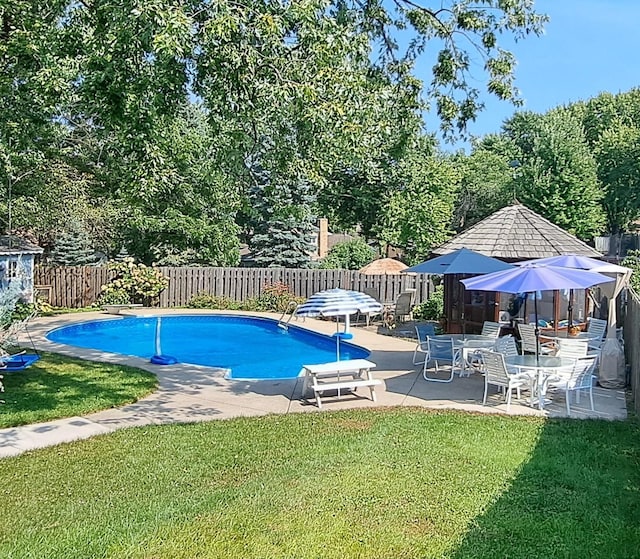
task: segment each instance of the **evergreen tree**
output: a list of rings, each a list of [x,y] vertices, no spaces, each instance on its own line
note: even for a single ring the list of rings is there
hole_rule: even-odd
[[[315,249],[315,242],[317,229],[315,225],[316,218],[311,209],[315,199],[308,181],[302,178],[290,181],[264,169],[260,163],[255,161],[249,165],[249,171],[254,183],[249,196],[252,206],[252,217],[251,222],[253,234],[249,241],[257,267],[272,267],[306,268],[311,266],[311,255]]]
[[[50,255],[50,263],[55,266],[75,266],[92,265],[96,263],[97,259],[94,251],[91,247],[90,239],[88,235],[81,225],[73,223],[70,228],[62,233],[56,242],[55,246]]]
[[[122,262],[131,257],[131,256],[124,245],[120,248],[120,249],[118,253],[115,255],[114,260],[118,262]]]

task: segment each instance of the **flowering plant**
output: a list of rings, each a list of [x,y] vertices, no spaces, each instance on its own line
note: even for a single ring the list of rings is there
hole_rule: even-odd
[[[123,260],[109,263],[108,268],[113,275],[112,280],[101,288],[102,293],[100,299],[101,303],[117,299],[123,303],[132,303],[141,302],[148,307],[168,285],[168,279],[156,268],[147,266],[141,263],[136,264],[133,258],[129,257]],[[128,301],[122,301],[126,297]]]
[[[262,291],[256,300],[258,310],[283,312],[288,309],[291,302],[301,303],[304,299],[295,295],[287,284],[282,282],[276,282],[272,283],[267,283],[263,286]]]

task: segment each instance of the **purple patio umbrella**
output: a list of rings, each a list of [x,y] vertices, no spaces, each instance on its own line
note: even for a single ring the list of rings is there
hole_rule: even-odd
[[[625,283],[631,271],[631,269],[611,263],[580,255],[574,254],[563,254],[554,256],[521,262],[517,265],[537,264],[542,265],[560,266],[568,268],[578,269],[601,273],[611,273],[623,275],[619,283]],[[569,297],[568,314],[568,327],[572,326],[573,322],[573,289],[571,289]],[[612,302],[613,304],[613,315],[615,318],[615,297]]]
[[[599,273],[579,269],[535,264],[530,263],[507,270],[492,273],[472,278],[461,280],[466,289],[512,293],[534,293],[535,332],[536,338],[536,358],[539,354],[539,333],[537,299],[537,292],[562,289],[585,289],[597,284],[614,281],[614,279]]]

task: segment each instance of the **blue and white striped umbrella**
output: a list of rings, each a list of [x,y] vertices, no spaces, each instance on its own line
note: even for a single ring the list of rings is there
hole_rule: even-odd
[[[336,316],[349,316],[356,313],[377,313],[382,311],[382,304],[377,301],[372,297],[364,293],[356,291],[336,288],[318,292],[313,295],[303,304],[297,308],[296,313],[299,316],[306,316],[310,317],[325,316],[329,317]]]
[[[336,288],[319,292],[313,295],[303,304],[296,309],[296,316],[315,317],[321,316],[330,317],[345,316],[345,326],[344,333],[336,332],[337,360],[340,360],[340,338],[350,339],[351,335],[349,331],[349,316],[356,313],[378,313],[382,311],[383,305],[370,296],[357,291]]]

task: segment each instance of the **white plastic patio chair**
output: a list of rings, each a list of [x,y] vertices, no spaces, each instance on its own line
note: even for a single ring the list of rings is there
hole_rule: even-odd
[[[498,322],[484,321],[481,333],[484,336],[498,338],[499,336],[502,325]]]
[[[485,377],[483,405],[486,405],[489,385],[497,386],[506,391],[507,412],[509,410],[511,402],[512,392],[515,389],[517,393],[517,398],[520,399],[520,391],[522,387],[530,387],[531,383],[529,375],[509,373],[503,355],[494,351],[480,350],[483,362],[483,368]]]
[[[595,318],[588,318],[587,333],[594,337],[588,341],[589,347],[593,349],[600,349],[600,348],[605,337],[608,324],[606,320],[599,319]]]
[[[518,324],[518,329],[520,337],[521,350],[522,354],[529,353],[536,354],[536,343],[535,326],[531,324]],[[552,353],[555,349],[555,345],[551,343],[539,343],[539,355],[547,355]]]
[[[560,357],[578,359],[586,357],[588,350],[588,340],[566,339],[560,339],[557,341],[558,347],[555,356]]]
[[[576,392],[576,403],[579,403],[579,399],[580,391],[586,390],[589,394],[590,404],[590,410],[595,412],[593,398],[593,383],[595,378],[594,373],[597,363],[598,357],[592,356],[576,360],[573,370],[567,373],[561,373],[549,379],[547,383],[547,389],[564,390],[565,396],[567,414],[571,416],[570,401],[570,392]]]
[[[462,350],[454,348],[454,340],[449,338],[437,339],[433,337],[427,337],[426,344],[427,349],[423,366],[423,376],[425,380],[435,382],[451,382],[454,376],[456,365],[462,371]],[[431,376],[428,375],[428,366],[432,361],[435,365],[435,374],[440,373],[439,363],[445,362],[450,364],[450,377],[444,379]]]

